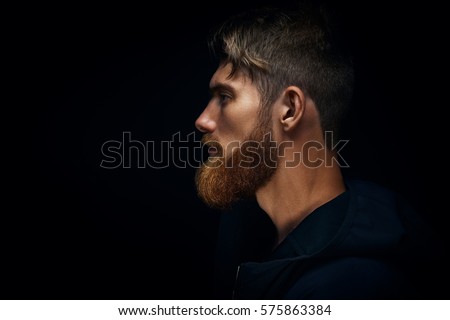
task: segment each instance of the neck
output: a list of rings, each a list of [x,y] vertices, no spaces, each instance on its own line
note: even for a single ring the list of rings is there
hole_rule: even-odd
[[[273,222],[278,232],[278,244],[283,241],[290,232],[297,226],[312,212],[317,208],[336,197],[345,191],[345,186],[340,169],[337,164],[330,166],[320,166],[316,168],[308,168],[302,164],[296,167],[289,168],[280,165],[271,180],[256,192],[256,197],[259,205],[269,216]]]

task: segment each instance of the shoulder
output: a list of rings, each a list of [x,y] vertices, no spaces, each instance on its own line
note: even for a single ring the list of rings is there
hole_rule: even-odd
[[[349,215],[351,227],[349,235],[356,233],[361,237],[361,240],[366,240],[371,243],[377,240],[383,239],[383,249],[386,249],[385,245],[396,245],[406,237],[410,241],[421,241],[424,235],[431,231],[423,218],[414,208],[409,201],[398,193],[390,189],[370,181],[360,180],[351,180],[346,183],[351,195],[351,199],[349,211]]]
[[[390,189],[374,182],[366,180],[352,179],[348,179],[344,182],[354,197],[358,197],[370,202],[385,206],[393,206],[395,203],[400,202],[407,204],[407,201],[403,198],[397,193]]]
[[[414,298],[415,292],[400,269],[386,260],[361,257],[344,257],[330,260],[324,263],[321,263],[303,274],[292,285],[285,295],[283,299],[379,299]]]

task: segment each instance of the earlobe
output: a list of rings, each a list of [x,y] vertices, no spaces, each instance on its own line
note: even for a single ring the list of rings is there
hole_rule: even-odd
[[[300,121],[303,115],[305,106],[305,97],[302,90],[295,86],[290,86],[284,91],[282,100],[283,105],[282,110],[280,121],[285,131],[290,131],[296,127]]]

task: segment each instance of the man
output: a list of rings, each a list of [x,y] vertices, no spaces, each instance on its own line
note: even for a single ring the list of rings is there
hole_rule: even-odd
[[[204,133],[203,142],[209,147],[210,158],[197,172],[196,181],[199,195],[206,204],[214,208],[230,209],[221,227],[223,239],[219,239],[218,268],[218,298],[263,299],[343,299],[410,298],[424,296],[424,283],[417,275],[425,270],[417,258],[417,253],[427,246],[422,237],[422,222],[401,198],[389,191],[369,182],[345,180],[341,172],[339,150],[335,148],[339,135],[339,126],[351,101],[353,84],[353,70],[350,56],[320,10],[310,6],[304,6],[292,12],[268,9],[257,10],[234,17],[221,26],[210,42],[221,60],[210,82],[211,100],[196,121],[196,127]],[[244,199],[256,198],[258,206],[256,210]]]

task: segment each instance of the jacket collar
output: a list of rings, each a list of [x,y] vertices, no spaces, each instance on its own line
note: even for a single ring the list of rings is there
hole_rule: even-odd
[[[348,210],[350,199],[350,191],[348,190],[316,209],[303,220],[283,241],[272,253],[268,260],[273,260],[315,255],[328,246],[336,236],[343,224]]]

